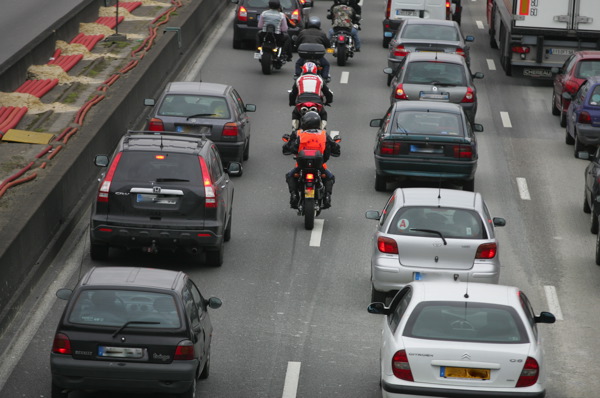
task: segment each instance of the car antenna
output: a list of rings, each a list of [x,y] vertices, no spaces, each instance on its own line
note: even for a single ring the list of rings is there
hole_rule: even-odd
[[[163,137],[161,133],[160,138],[161,138],[160,141],[160,148],[162,151],[163,147]]]
[[[442,185],[441,177],[438,183],[438,208],[442,207],[441,206],[440,202],[441,198],[441,183]]]

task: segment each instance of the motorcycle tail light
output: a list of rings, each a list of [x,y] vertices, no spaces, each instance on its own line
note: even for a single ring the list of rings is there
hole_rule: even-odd
[[[343,35],[339,35],[338,37],[338,41],[343,43],[345,40],[345,36]]]
[[[300,19],[300,11],[297,9],[295,9],[291,14],[291,19],[295,21],[299,21]]]
[[[307,173],[306,176],[306,180],[309,181],[314,181],[314,174],[312,173]]]

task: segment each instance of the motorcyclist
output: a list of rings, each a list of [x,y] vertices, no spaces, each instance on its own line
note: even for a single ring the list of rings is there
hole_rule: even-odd
[[[258,24],[257,26],[259,30],[257,37],[257,47],[261,46],[268,26],[271,25],[275,26],[275,35],[278,45],[282,46],[282,51],[288,62],[292,60],[292,51],[288,31],[287,17],[281,10],[280,4],[279,0],[269,0],[268,5],[269,9],[262,12],[259,18]]]
[[[296,46],[305,43],[315,43],[322,44],[326,49],[331,47],[331,43],[326,33],[325,33],[320,29],[321,25],[321,21],[319,17],[315,16],[311,16],[308,21],[304,29],[299,34],[296,39]],[[322,67],[322,71],[321,75],[326,82],[330,82],[330,74],[329,76],[330,65],[329,61],[324,57],[319,58],[319,62]],[[295,75],[298,76],[301,74],[301,67],[306,61],[301,57],[296,61],[295,68]]]
[[[325,176],[323,182],[325,189],[325,196],[323,200],[323,209],[331,207],[331,201],[332,189],[335,182],[335,177],[332,172],[328,169],[326,163],[330,156],[340,156],[340,145],[329,136],[326,131],[320,128],[321,120],[317,112],[311,111],[302,116],[301,123],[301,129],[292,133],[288,140],[283,146],[283,153],[288,154],[292,153],[297,154],[301,151],[307,149],[319,150],[323,155],[323,164],[321,171]],[[286,180],[290,194],[290,206],[297,210],[299,201],[298,190],[298,181],[295,175],[300,169],[296,163],[296,166],[286,174]]]
[[[360,20],[360,14],[357,13],[353,7],[349,5],[349,0],[338,0],[331,8],[327,16],[328,19],[332,19],[332,27],[328,32],[330,40],[337,29],[346,29],[350,31],[350,33],[354,40],[356,53],[360,51],[361,43],[358,34],[358,29],[354,26],[359,24]]]
[[[312,62],[307,62],[301,67],[302,74],[295,82],[289,96],[289,105],[294,107],[292,114],[292,126],[295,131],[297,129],[302,115],[295,105],[299,103],[310,102],[318,103],[323,105],[319,113],[321,124],[320,128],[325,128],[327,123],[327,113],[324,105],[333,102],[333,94],[324,81],[317,73],[317,66]]]

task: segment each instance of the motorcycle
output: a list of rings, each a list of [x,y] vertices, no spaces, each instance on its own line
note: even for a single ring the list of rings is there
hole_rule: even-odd
[[[323,182],[324,175],[321,170],[324,163],[323,154],[317,150],[302,150],[295,156],[299,171],[292,177],[297,179],[298,197],[299,199],[297,212],[299,216],[304,216],[304,226],[306,230],[312,230],[314,227],[314,221],[320,214],[324,208],[323,203],[325,196],[325,186]],[[288,142],[290,137],[287,133],[282,138],[283,142]],[[337,143],[341,141],[340,135],[332,137]],[[331,156],[337,157],[338,155],[332,154]],[[292,153],[283,153],[287,155]]]
[[[331,40],[332,44],[333,52],[333,56],[337,58],[337,66],[344,66],[349,58],[353,57],[355,50],[355,46],[353,37],[352,37],[350,29],[346,28],[334,28],[334,33]]]
[[[286,57],[283,53],[283,47],[278,45],[275,34],[275,27],[272,25],[268,25],[267,30],[264,34],[261,45],[254,54],[254,58],[260,61],[263,74],[268,75],[272,73],[273,69],[279,70],[286,62]]]

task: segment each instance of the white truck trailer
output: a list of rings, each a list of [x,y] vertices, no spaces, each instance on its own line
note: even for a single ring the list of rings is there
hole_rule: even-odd
[[[487,18],[489,29],[491,47],[500,49],[500,62],[507,75],[517,74],[534,78],[552,78],[552,67],[561,67],[568,56],[579,50],[600,50],[600,0],[487,0]]]

